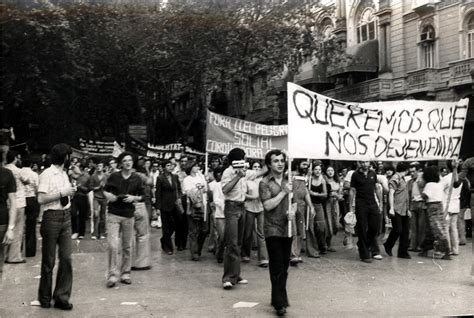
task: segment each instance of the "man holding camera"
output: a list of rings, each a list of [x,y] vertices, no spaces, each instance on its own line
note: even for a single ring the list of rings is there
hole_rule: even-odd
[[[246,284],[249,282],[240,276],[240,250],[242,243],[243,233],[245,222],[245,211],[244,202],[246,197],[247,189],[245,174],[245,151],[239,148],[233,148],[228,155],[228,159],[231,164],[223,173],[221,182],[225,200],[225,206],[224,210],[225,218],[225,227],[224,240],[225,244],[224,263],[224,272],[222,280],[224,289],[230,289],[236,284]]]
[[[38,203],[43,206],[44,212],[42,220],[40,232],[42,236],[42,252],[41,275],[38,294],[38,300],[42,308],[50,308],[52,286],[53,270],[55,265],[56,249],[58,245],[59,263],[59,267],[57,273],[57,278],[53,298],[55,302],[54,307],[64,310],[71,310],[74,306],[68,301],[71,295],[73,278],[71,253],[72,251],[70,202],[76,191],[76,187],[71,185],[68,176],[66,172],[68,168],[72,151],[69,145],[65,144],[56,144],[51,150],[50,155],[52,164],[39,176],[38,195]]]

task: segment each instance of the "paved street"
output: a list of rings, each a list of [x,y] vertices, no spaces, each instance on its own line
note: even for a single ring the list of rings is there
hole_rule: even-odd
[[[29,305],[36,297],[40,267],[40,253],[25,264],[17,265],[5,264],[3,281],[0,288],[0,317],[188,317],[270,317],[274,315],[270,304],[270,285],[268,269],[259,268],[254,258],[250,264],[242,264],[242,276],[250,281],[248,285],[240,285],[229,291],[224,291],[221,286],[222,264],[217,264],[210,253],[204,252],[201,262],[192,262],[189,257],[189,251],[179,252],[172,256],[162,254],[159,245],[160,230],[152,231],[153,267],[150,271],[132,272],[133,285],[120,285],[112,290],[105,287],[106,247],[105,241],[94,241],[88,240],[76,241],[73,257],[74,277],[72,300],[75,310],[66,313],[56,309],[43,309]],[[319,259],[304,258],[304,263],[296,268],[290,268],[289,281],[289,294],[291,306],[288,310],[288,317],[414,316],[427,315],[431,316],[473,314],[474,310],[472,299],[474,283],[470,275],[472,259],[472,241],[461,247],[461,254],[452,261],[434,260],[415,256],[410,260],[386,257],[369,265],[358,261],[356,251],[343,250],[341,236],[335,240],[337,251]],[[251,308],[232,308],[237,302],[254,302],[259,304]]]

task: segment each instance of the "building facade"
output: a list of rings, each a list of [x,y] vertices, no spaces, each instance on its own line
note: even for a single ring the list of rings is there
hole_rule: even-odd
[[[291,80],[307,88],[327,96],[344,101],[359,102],[410,99],[445,101],[454,101],[468,97],[470,101],[461,152],[461,156],[474,156],[474,148],[468,141],[474,134],[474,1],[461,0],[337,0],[331,3],[336,8],[331,15],[321,14],[319,21],[327,25],[328,30],[344,46],[349,59],[337,65],[314,65],[309,62],[302,64],[298,73]],[[286,96],[284,92],[285,81],[280,80],[273,83],[278,89],[279,102],[278,123],[286,123]],[[275,104],[267,103],[265,110],[251,111],[246,118],[256,120],[263,122],[271,122],[267,117],[275,117]]]

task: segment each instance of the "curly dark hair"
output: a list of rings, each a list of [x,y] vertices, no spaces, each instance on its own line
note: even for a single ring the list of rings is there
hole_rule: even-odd
[[[423,172],[423,179],[424,179],[426,183],[432,182],[436,182],[435,183],[440,181],[440,177],[438,168],[435,166],[428,166],[430,167],[426,167]]]

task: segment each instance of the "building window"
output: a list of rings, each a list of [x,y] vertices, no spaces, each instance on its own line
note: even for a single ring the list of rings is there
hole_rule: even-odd
[[[435,29],[430,25],[428,25],[423,28],[420,36],[420,40],[422,55],[422,64],[424,68],[433,68],[435,63],[434,64],[435,50]]]
[[[468,56],[466,57],[470,58],[474,57],[474,14],[471,14],[467,24],[467,50]]]
[[[374,9],[369,7],[364,10],[360,16],[357,26],[357,42],[360,43],[370,40],[376,39],[376,18],[374,14]]]

